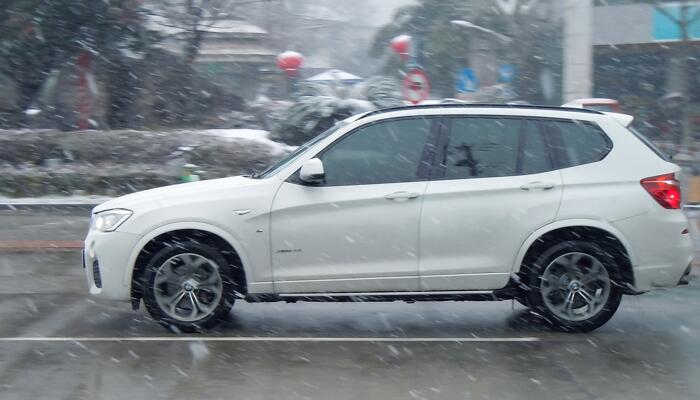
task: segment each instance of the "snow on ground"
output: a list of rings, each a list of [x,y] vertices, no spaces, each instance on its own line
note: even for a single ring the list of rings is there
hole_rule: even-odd
[[[275,153],[278,154],[289,152],[294,150],[297,146],[290,146],[283,143],[273,141],[269,138],[270,134],[268,131],[255,129],[210,129],[199,131],[199,132],[206,135],[213,136],[225,139],[228,141],[236,141],[240,139],[244,139],[257,142],[259,143],[273,148]]]

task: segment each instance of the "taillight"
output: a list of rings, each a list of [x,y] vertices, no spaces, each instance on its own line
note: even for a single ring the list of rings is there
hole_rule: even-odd
[[[643,188],[663,207],[667,209],[679,209],[681,206],[681,197],[680,184],[673,173],[645,178],[640,181]]]

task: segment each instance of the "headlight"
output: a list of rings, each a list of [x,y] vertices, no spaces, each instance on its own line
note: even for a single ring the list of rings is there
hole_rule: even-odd
[[[92,223],[92,228],[102,232],[111,232],[117,229],[122,224],[132,215],[132,211],[124,209],[113,209],[100,212],[94,215]]]

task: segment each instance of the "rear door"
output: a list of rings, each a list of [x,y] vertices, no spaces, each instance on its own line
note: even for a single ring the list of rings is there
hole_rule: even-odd
[[[445,118],[435,168],[424,197],[421,224],[419,271],[421,290],[428,291],[453,290],[484,290],[500,288],[507,284],[514,259],[522,244],[531,233],[555,219],[562,194],[562,183],[559,171],[555,170],[551,154],[546,144],[546,138],[538,121],[518,118],[479,116]]]

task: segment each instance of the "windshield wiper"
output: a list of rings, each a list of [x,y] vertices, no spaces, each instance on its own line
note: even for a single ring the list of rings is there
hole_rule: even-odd
[[[252,179],[259,179],[260,177],[260,173],[262,173],[258,170],[253,168],[253,169],[248,170],[251,171],[247,174],[242,176]]]

